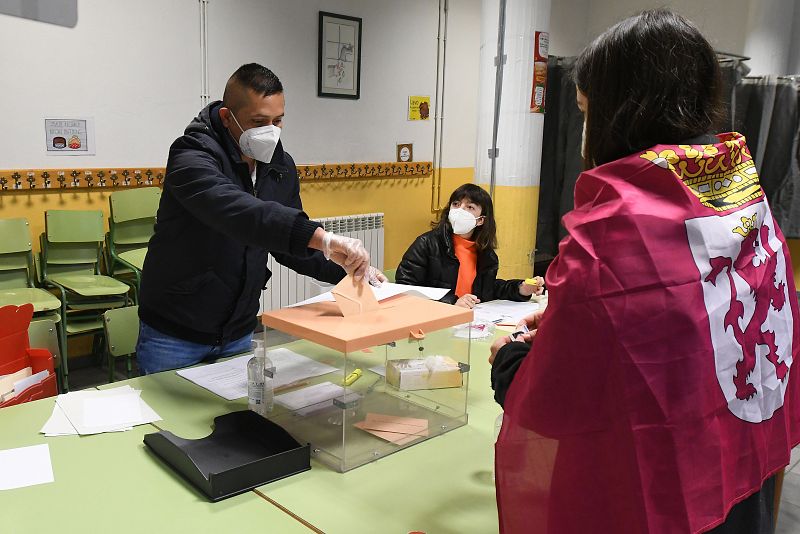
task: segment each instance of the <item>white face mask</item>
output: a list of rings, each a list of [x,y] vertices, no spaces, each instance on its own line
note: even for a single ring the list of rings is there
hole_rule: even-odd
[[[586,159],[586,120],[584,120],[583,124],[582,139],[581,152],[581,156]]]
[[[477,225],[478,218],[475,217],[465,209],[461,208],[451,208],[448,215],[448,219],[452,227],[455,234],[460,235],[466,234],[473,230]]]
[[[281,128],[274,125],[263,126],[244,130],[241,126],[232,111],[231,115],[239,128],[243,130],[238,142],[240,149],[244,155],[254,159],[263,163],[270,163],[276,147],[280,138]]]

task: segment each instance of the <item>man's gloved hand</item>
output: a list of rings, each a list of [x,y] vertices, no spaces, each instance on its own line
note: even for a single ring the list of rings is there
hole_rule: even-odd
[[[368,283],[373,286],[377,287],[381,287],[382,283],[388,280],[386,276],[379,270],[373,266],[369,266],[367,277],[368,277]]]
[[[369,267],[369,253],[364,247],[360,240],[334,234],[331,232],[324,232],[322,251],[326,258],[334,262],[343,267],[345,271],[353,276],[356,281],[361,280],[366,274]]]

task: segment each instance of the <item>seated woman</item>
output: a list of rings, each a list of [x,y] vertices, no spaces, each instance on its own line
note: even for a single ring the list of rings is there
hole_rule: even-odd
[[[485,190],[473,184],[463,184],[451,194],[449,202],[432,230],[419,236],[405,253],[396,271],[396,283],[450,289],[450,291],[441,301],[472,309],[477,303],[497,299],[524,301],[543,291],[543,280],[539,277],[537,285],[530,285],[521,280],[503,280],[497,278],[499,262],[494,250],[497,246],[495,222],[491,197]]]

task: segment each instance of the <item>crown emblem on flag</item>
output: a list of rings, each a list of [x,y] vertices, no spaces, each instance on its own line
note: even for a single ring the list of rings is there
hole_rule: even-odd
[[[732,230],[732,232],[740,235],[745,238],[756,226],[757,214],[753,213],[752,217],[740,217],[742,224],[741,226],[738,226]]]

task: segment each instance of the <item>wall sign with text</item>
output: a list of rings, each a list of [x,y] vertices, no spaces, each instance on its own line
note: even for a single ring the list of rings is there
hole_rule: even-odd
[[[94,122],[93,118],[45,118],[46,150],[47,155],[95,155],[95,141]]]
[[[409,96],[408,119],[409,121],[428,120],[430,113],[430,96]]]

